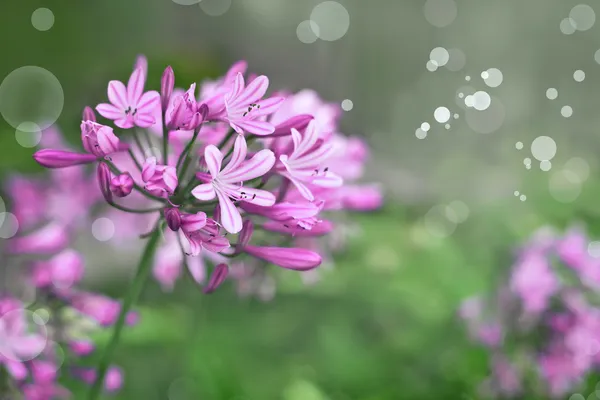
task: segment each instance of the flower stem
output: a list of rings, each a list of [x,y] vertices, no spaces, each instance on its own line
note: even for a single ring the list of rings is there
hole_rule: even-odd
[[[126,317],[133,304],[137,301],[144,287],[150,272],[154,256],[161,234],[161,230],[157,227],[152,234],[145,248],[137,268],[136,274],[128,292],[125,297],[122,304],[121,309],[110,340],[103,353],[100,360],[95,380],[91,388],[88,396],[88,400],[97,400],[103,387],[104,379],[121,336],[122,331],[125,324]]]
[[[163,163],[164,165],[168,165],[168,149],[169,135],[169,131],[166,124],[166,107],[162,111],[162,121],[163,127],[162,125],[163,133]]]
[[[193,136],[186,146],[184,150],[181,154],[177,163],[177,169],[179,169],[178,180],[181,181],[187,171],[187,169],[192,158],[188,156],[195,143],[201,129],[201,125],[195,129]],[[178,168],[181,166],[181,169]]]

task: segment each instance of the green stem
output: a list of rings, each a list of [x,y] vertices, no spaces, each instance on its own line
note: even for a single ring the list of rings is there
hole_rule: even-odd
[[[121,309],[110,340],[101,357],[97,371],[96,377],[88,396],[88,400],[97,400],[103,387],[104,379],[121,336],[122,331],[125,324],[126,317],[133,304],[137,301],[145,285],[147,279],[151,270],[152,263],[159,240],[161,237],[161,230],[157,228],[152,234],[145,248],[137,268],[136,274],[128,292],[125,297],[122,304]]]
[[[168,151],[169,131],[166,125],[166,110],[162,110],[163,138],[163,149],[162,147],[163,153],[163,163],[164,165],[168,165]]]
[[[122,206],[111,201],[112,202],[108,202],[109,205],[115,208],[125,212],[140,214],[144,214],[156,212],[161,210],[164,209],[164,206],[148,209],[143,209],[141,210],[137,209],[133,209],[123,206]]]
[[[134,162],[136,166],[139,170],[141,172],[143,168],[142,167],[142,166],[135,155],[131,149],[128,149],[128,152],[130,156]]]
[[[180,156],[177,163],[177,168],[179,171],[178,176],[178,180],[181,181],[185,175],[191,159],[189,156],[189,153],[194,145],[201,129],[201,125],[195,129],[192,139],[188,143],[183,151]],[[179,168],[181,165],[181,169]]]

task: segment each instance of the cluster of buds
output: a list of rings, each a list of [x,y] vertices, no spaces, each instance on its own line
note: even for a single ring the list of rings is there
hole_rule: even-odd
[[[600,365],[600,299],[597,293],[600,288],[600,254],[595,254],[584,232],[578,227],[561,236],[549,230],[542,230],[521,250],[512,268],[510,277],[487,302],[479,296],[466,300],[461,307],[460,315],[466,322],[472,338],[489,349],[491,356],[491,377],[482,385],[487,394],[500,398],[520,398],[538,396],[546,398],[562,398],[585,386],[586,380]]]
[[[5,243],[11,262],[29,263],[21,279],[37,287],[36,305],[19,303],[9,287],[0,290],[1,299],[27,315],[44,303],[49,311],[46,339],[69,349],[85,366],[85,357],[95,349],[93,343],[69,332],[81,325],[101,327],[119,323],[120,302],[75,288],[84,275],[84,257],[73,248],[72,238],[100,214],[114,222],[118,242],[156,236],[151,259],[152,274],[166,292],[172,290],[184,271],[209,295],[228,279],[235,281],[239,294],[270,298],[274,284],[269,272],[270,264],[306,274],[320,266],[334,248],[335,232],[345,229],[335,216],[345,211],[370,211],[381,207],[383,197],[377,185],[359,183],[369,151],[363,140],[339,134],[340,106],[323,102],[314,91],[280,92],[268,97],[269,78],[246,73],[246,62],[237,62],[221,79],[201,83],[198,96],[195,83],[186,90],[176,88],[173,69],[167,66],[161,78],[160,92],[146,91],[147,61],[140,56],[127,83],[112,80],[108,85],[108,102],[84,109],[81,126],[82,152],[65,145],[55,127],[45,132],[41,149],[34,154],[34,159],[49,170],[49,178],[13,176],[6,189],[13,199],[13,211],[25,233]],[[15,357],[2,357],[4,341],[0,341],[0,363],[11,373],[11,386],[30,399],[63,398],[68,391],[55,382],[61,367],[55,361],[54,375],[41,367],[53,362],[51,351],[43,350],[41,357],[13,362]],[[123,380],[117,367],[100,370],[98,380],[95,369],[75,366],[68,369],[85,382],[102,381],[107,390],[116,390]],[[4,317],[0,308],[0,332],[29,341],[24,325]],[[128,312],[125,324],[135,324],[137,316]],[[92,174],[84,166],[94,166]]]

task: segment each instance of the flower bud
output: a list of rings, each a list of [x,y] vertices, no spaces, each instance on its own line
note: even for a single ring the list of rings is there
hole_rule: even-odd
[[[33,156],[34,160],[43,167],[55,169],[58,168],[64,168],[72,166],[91,163],[96,161],[97,157],[94,154],[78,153],[68,151],[48,149],[44,149],[36,152]]]
[[[98,163],[97,172],[97,178],[100,188],[101,192],[103,196],[107,202],[111,203],[113,199],[112,197],[112,193],[110,189],[111,181],[111,173],[109,168],[104,162]]]
[[[110,182],[110,190],[115,196],[120,198],[128,196],[132,191],[134,185],[134,181],[129,173],[124,173],[117,176],[113,177]]]
[[[86,151],[99,157],[103,157],[107,155],[121,150],[119,138],[113,133],[113,128],[90,121],[83,121],[81,125],[81,134],[83,146]]]
[[[168,66],[163,73],[161,80],[161,97],[162,109],[165,110],[167,109],[174,87],[175,79],[173,70],[171,66]]]
[[[247,254],[282,267],[288,269],[303,271],[314,269],[320,265],[322,261],[322,257],[318,253],[302,248],[261,247],[251,246],[247,246],[243,249]]]
[[[227,277],[229,270],[228,264],[223,263],[216,266],[212,273],[208,284],[203,291],[205,294],[209,294],[213,292],[224,282]]]
[[[83,114],[83,121],[87,121],[96,122],[96,116],[92,108],[88,106],[87,105],[84,109]]]
[[[178,209],[173,207],[171,208],[166,208],[164,212],[165,219],[169,228],[173,231],[178,231],[181,226],[182,221],[181,220],[181,216]]]

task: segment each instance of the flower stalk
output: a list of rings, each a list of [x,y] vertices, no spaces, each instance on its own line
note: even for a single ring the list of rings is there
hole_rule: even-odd
[[[144,250],[141,258],[133,281],[123,301],[119,315],[109,342],[104,350],[99,363],[95,380],[89,392],[88,400],[94,400],[98,399],[102,389],[105,377],[120,339],[126,320],[127,315],[134,303],[136,303],[141,293],[150,274],[153,259],[162,233],[162,229],[157,227],[152,233]]]

